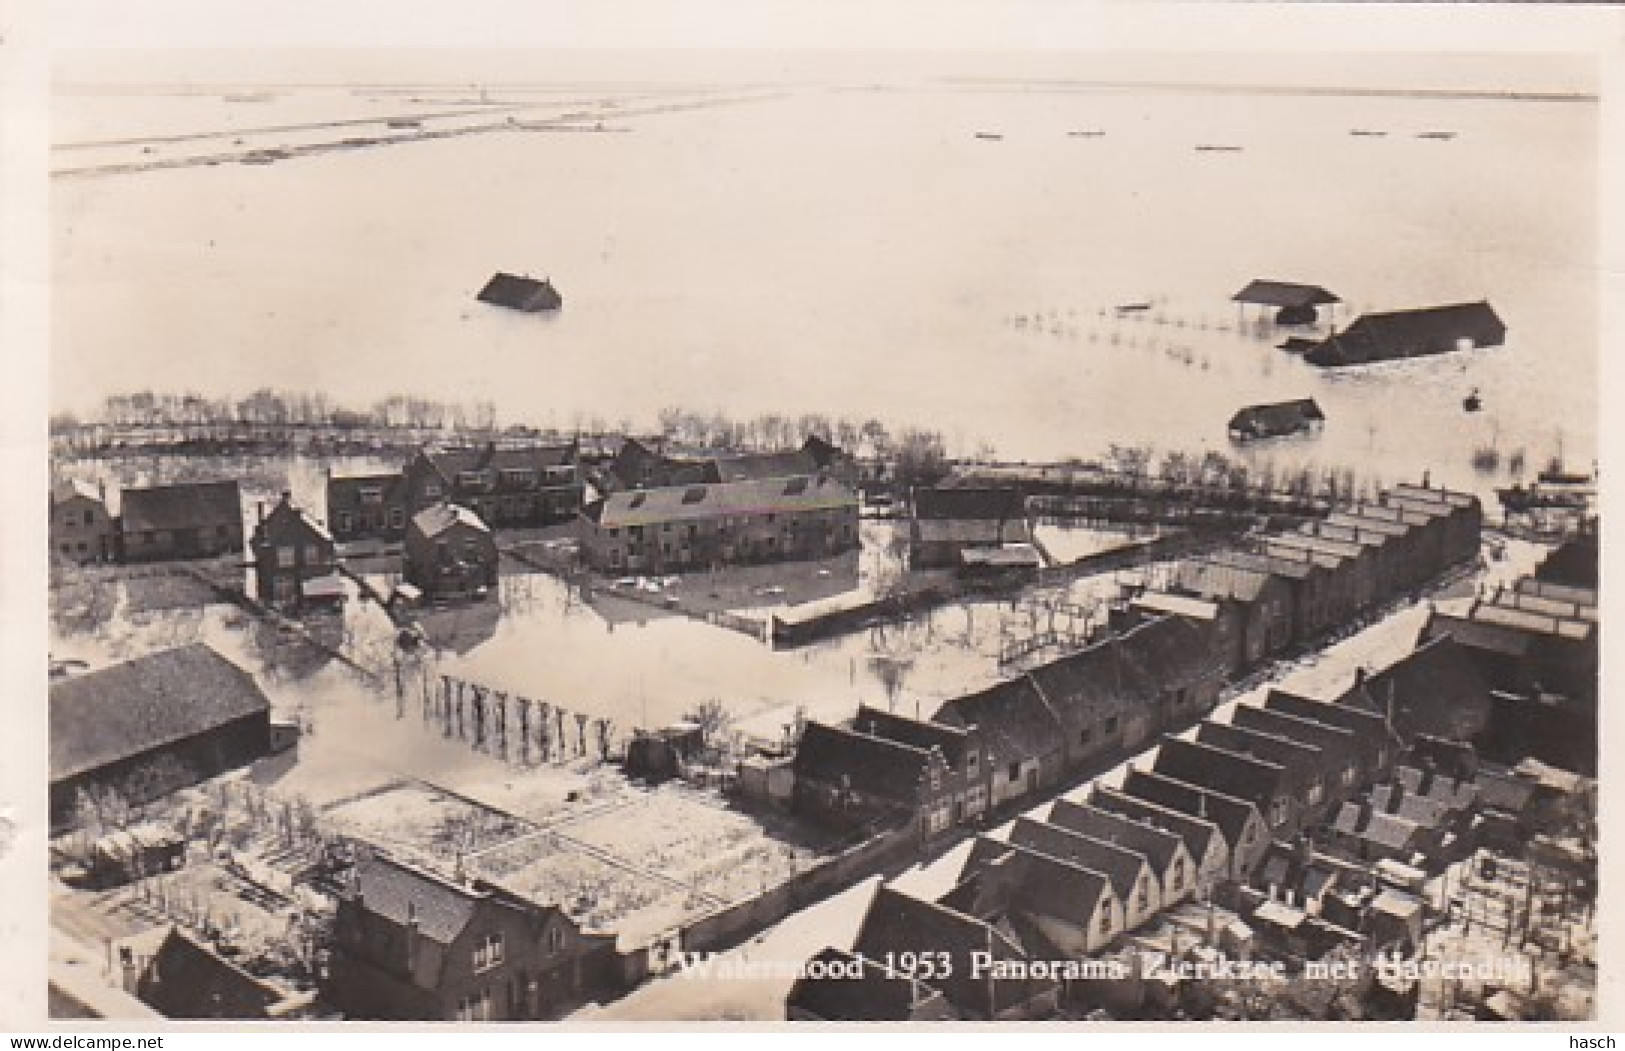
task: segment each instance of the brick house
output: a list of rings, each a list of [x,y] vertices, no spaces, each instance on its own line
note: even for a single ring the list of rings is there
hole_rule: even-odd
[[[1283,778],[1288,793],[1295,801],[1295,818],[1289,827],[1296,830],[1323,817],[1330,806],[1331,794],[1328,777],[1335,774],[1319,747],[1304,741],[1215,720],[1207,720],[1197,726],[1195,738],[1197,742],[1279,765],[1283,768]]]
[[[1067,743],[1064,723],[1028,675],[996,684],[990,688],[945,702],[933,717],[933,721],[978,730],[988,752],[992,775],[989,783],[990,805],[994,807],[1058,783],[1067,769]]]
[[[1081,958],[1107,946],[1125,931],[1124,907],[1107,875],[1075,862],[983,835],[975,841],[954,887],[940,902],[985,922],[1012,929],[1022,945],[1034,945],[1034,955],[1043,959]]]
[[[862,704],[852,722],[852,729],[857,732],[939,752],[946,763],[945,788],[952,800],[951,823],[955,825],[974,820],[988,809],[991,793],[992,761],[978,728],[967,728],[914,719]]]
[[[1211,788],[1153,771],[1130,768],[1123,782],[1122,794],[1212,822],[1224,836],[1230,879],[1245,880],[1261,860],[1268,848],[1271,837],[1268,821],[1255,803]]]
[[[50,495],[49,539],[51,555],[79,564],[112,562],[116,553],[116,537],[113,520],[108,511],[103,490],[80,480],[66,480],[54,486]]]
[[[338,902],[327,998],[350,1019],[465,1021],[545,1020],[556,1017],[587,1000],[603,980],[614,954],[614,937],[586,933],[556,905],[534,903],[481,880],[460,883],[381,855],[359,859]]]
[[[1295,793],[1295,786],[1284,765],[1246,754],[1183,738],[1165,737],[1159,746],[1153,766],[1155,772],[1250,802],[1256,806],[1272,832],[1294,832],[1300,827],[1303,799]]]
[[[346,475],[329,474],[326,483],[326,506],[327,524],[336,542],[343,543],[366,540],[399,541],[405,536],[408,514],[405,476],[399,472]]]
[[[336,574],[334,539],[324,526],[291,502],[291,493],[285,492],[269,514],[260,506],[258,523],[251,538],[250,549],[255,565],[257,594],[261,602],[285,608],[302,608],[310,604],[331,602],[335,595],[342,598],[344,589]]]
[[[236,480],[190,483],[124,490],[118,527],[123,561],[130,562],[208,558],[243,552],[244,528],[239,487]]]
[[[941,752],[849,729],[809,721],[804,728],[794,759],[793,807],[797,812],[838,825],[856,825],[893,815],[905,815],[916,824],[922,840],[938,835],[953,824],[955,787],[948,764]]]
[[[405,483],[404,504],[408,517],[446,502],[469,508],[492,529],[537,528],[573,520],[582,507],[584,489],[579,470],[578,451],[576,444],[508,446],[489,443],[476,448],[422,449],[401,469]]]
[[[1072,832],[1111,842],[1138,853],[1145,858],[1156,881],[1161,908],[1169,908],[1195,895],[1198,884],[1198,866],[1181,836],[1149,821],[1087,803],[1074,802],[1063,797],[1056,800],[1048,816],[1048,823]]]
[[[1221,603],[1232,603],[1241,610],[1241,652],[1244,667],[1251,667],[1288,647],[1293,637],[1295,615],[1292,590],[1286,580],[1274,575],[1198,558],[1183,561],[1174,571],[1175,587],[1184,592]]]
[[[1126,845],[1052,822],[1040,822],[1024,816],[1017,818],[1009,833],[1007,842],[1105,875],[1123,911],[1123,930],[1134,930],[1162,910],[1161,884],[1147,857]]]
[[[604,572],[669,572],[735,564],[824,558],[858,547],[858,498],[851,489],[823,475],[793,477],[620,492],[595,501],[582,510],[582,556],[587,565]]]
[[[1232,710],[1231,725],[1315,746],[1321,754],[1327,805],[1333,806],[1352,796],[1374,776],[1357,736],[1353,731],[1327,723],[1249,704],[1238,704]]]
[[[466,597],[496,585],[498,577],[498,552],[490,530],[476,514],[467,508],[452,504],[441,504],[418,512],[410,521],[404,543],[404,578],[428,595],[440,597]]]
[[[1198,897],[1206,896],[1217,883],[1230,878],[1231,870],[1228,845],[1223,832],[1213,821],[1097,783],[1088,796],[1089,807],[1131,821],[1147,830],[1178,836],[1194,865],[1191,892]],[[1058,799],[1049,816],[1053,822],[1066,826],[1071,818],[1072,803]],[[1177,888],[1172,881],[1165,881],[1165,898],[1177,900]]]

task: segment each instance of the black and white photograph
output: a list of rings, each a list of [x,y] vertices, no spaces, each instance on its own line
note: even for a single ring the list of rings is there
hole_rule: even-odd
[[[40,465],[21,472],[12,516],[39,520],[6,615],[42,621],[46,649],[16,679],[41,725],[37,802],[0,796],[0,851],[38,836],[39,959],[22,967],[53,1026],[102,1021],[158,1030],[172,1022],[543,1024],[719,1023],[804,1029],[822,1023],[1431,1023],[1452,1027],[1602,1020],[1599,708],[1607,152],[1614,22],[1591,50],[1486,48],[1397,32],[1278,46],[1265,23],[1223,47],[1009,46],[996,37],[955,46],[553,46],[540,34],[506,47],[53,47],[45,57]]]

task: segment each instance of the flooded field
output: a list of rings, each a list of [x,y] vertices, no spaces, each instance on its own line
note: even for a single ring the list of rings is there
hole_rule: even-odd
[[[661,407],[872,416],[941,428],[960,453],[986,440],[1007,458],[1096,456],[1114,442],[1183,450],[1228,449],[1223,425],[1240,404],[1313,395],[1329,417],[1318,440],[1250,446],[1247,459],[1351,465],[1389,481],[1431,469],[1435,481],[1487,486],[1468,464],[1478,445],[1525,451],[1531,470],[1558,449],[1580,468],[1596,456],[1595,103],[1583,101],[1385,98],[918,84],[890,92],[803,86],[751,102],[627,117],[624,135],[482,135],[304,158],[262,167],[197,168],[56,181],[53,400],[85,408],[110,391],[150,386],[310,385],[367,405],[387,386],[451,389],[495,401],[503,418],[566,428],[594,417],[649,426]],[[1506,347],[1350,371],[1319,372],[1250,331],[1229,297],[1254,276],[1321,283],[1346,301],[1325,323],[1347,324],[1358,311],[1488,299],[1511,330]],[[549,275],[566,298],[557,317],[518,316],[481,307],[472,293],[500,267]],[[339,93],[286,92],[247,107],[258,125],[367,115],[375,104]],[[107,136],[127,99],[64,95],[57,100],[62,143]],[[216,129],[223,103],[144,99],[150,133]],[[1466,415],[1461,399],[1477,387],[1484,410]],[[1447,142],[1415,138],[1432,127],[1458,132]],[[200,368],[233,347],[230,371]],[[478,369],[445,348],[479,348]],[[1208,140],[1241,147],[1232,153],[1196,152]],[[1350,136],[1354,127],[1387,130],[1383,138]]]

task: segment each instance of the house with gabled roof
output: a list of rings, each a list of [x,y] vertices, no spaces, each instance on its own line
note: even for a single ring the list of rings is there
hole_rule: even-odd
[[[1042,934],[1043,941],[1071,959],[1099,951],[1125,931],[1125,909],[1107,874],[1079,863],[984,835],[975,840],[955,887],[944,899],[971,915],[990,920],[1011,916],[1023,917]]]
[[[402,472],[337,473],[329,470],[326,480],[326,523],[337,543],[348,543],[358,541],[399,541],[404,537],[407,523],[407,480]]]
[[[944,790],[952,800],[951,825],[974,820],[989,807],[993,763],[979,728],[954,726],[939,722],[919,720],[862,704],[851,722],[851,729],[857,732],[940,753],[947,765],[943,776]]]
[[[871,960],[919,959],[922,952],[935,954],[930,958],[942,967],[933,967],[930,980],[962,1019],[1005,1021],[1048,1017],[1056,1008],[1061,985],[1053,979],[1029,977],[1023,967],[1031,958],[1007,926],[995,924],[947,905],[918,899],[884,884],[878,888],[855,938],[852,953]],[[992,968],[1008,965],[1002,974]]]
[[[1345,729],[1353,733],[1362,756],[1363,782],[1386,776],[1392,769],[1405,743],[1384,714],[1360,707],[1340,705],[1334,702],[1317,700],[1271,687],[1262,706],[1267,710],[1324,723]]]
[[[1142,853],[1120,843],[1050,822],[1042,822],[1023,816],[1016,819],[1005,840],[1010,844],[1054,857],[1105,875],[1123,909],[1124,930],[1133,930],[1154,917],[1163,907],[1161,884],[1154,866]]]
[[[382,854],[360,857],[340,895],[334,923],[334,948],[326,997],[350,1019],[466,1021],[539,1020],[554,1018],[585,1001],[602,983],[614,958],[614,936],[584,932],[559,905],[535,903],[486,881],[451,879]]]
[[[1063,797],[1055,801],[1047,817],[1049,824],[1123,847],[1143,855],[1156,880],[1161,908],[1169,908],[1194,895],[1197,887],[1197,865],[1180,835],[1142,820],[1088,803],[1076,802]]]
[[[968,487],[915,488],[911,493],[912,513],[909,523],[910,565],[919,568],[959,566],[963,550],[974,548],[1001,548],[1007,545],[1032,543],[1031,524],[1023,494],[1015,488],[980,488]]]
[[[990,758],[992,773],[989,788],[992,807],[1059,783],[1067,767],[1067,746],[1064,722],[1028,675],[1001,682],[989,688],[943,702],[932,721],[978,730]]]
[[[1374,775],[1367,753],[1354,731],[1328,723],[1251,704],[1236,704],[1231,711],[1231,725],[1311,745],[1319,750],[1327,800],[1335,804],[1352,796]]]
[[[1163,806],[1213,823],[1223,835],[1229,864],[1229,878],[1244,879],[1262,857],[1271,837],[1268,821],[1253,802],[1148,769],[1131,768],[1125,776],[1122,789],[1123,794]]]
[[[885,816],[902,817],[917,825],[922,840],[942,833],[954,823],[955,784],[945,755],[936,747],[919,747],[885,737],[812,721],[805,725],[793,761],[795,810],[811,817],[843,825],[857,825]]]
[[[490,442],[480,446],[447,448],[427,447],[419,450],[401,470],[405,483],[404,504],[408,517],[446,502],[467,507],[492,529],[538,528],[573,520],[582,507],[584,488],[580,477],[578,447],[574,444],[501,444]]]
[[[1500,345],[1505,341],[1506,327],[1486,301],[1363,314],[1343,331],[1332,335],[1304,354],[1304,360],[1323,367],[1347,367]]]
[[[448,598],[474,595],[497,584],[499,554],[489,526],[469,508],[455,504],[439,504],[420,511],[410,519],[403,546],[404,558],[403,575],[406,581],[430,596]]]
[[[136,983],[136,995],[168,1019],[258,1021],[296,1019],[309,1010],[314,994],[299,994],[278,984],[254,976],[179,926],[171,926],[150,957],[145,959]]]
[[[1115,788],[1096,783],[1088,797],[1088,806],[1105,813],[1122,817],[1154,833],[1177,836],[1194,866],[1189,880],[1164,878],[1164,899],[1177,904],[1180,884],[1188,882],[1191,894],[1199,897],[1207,894],[1217,882],[1231,877],[1228,846],[1221,830],[1214,822],[1153,801],[1129,795]],[[1071,804],[1063,806],[1066,800],[1057,800],[1050,814],[1051,821],[1065,826],[1071,818]],[[1172,861],[1167,871],[1173,872]]]
[[[345,590],[336,568],[334,539],[325,526],[306,511],[294,505],[289,492],[284,492],[280,500],[268,514],[260,504],[257,524],[249,542],[254,563],[257,595],[262,603],[288,609],[300,609],[316,604],[330,605],[344,598]]]
[[[1292,798],[1290,782],[1282,765],[1226,749],[1178,737],[1165,736],[1159,745],[1152,767],[1155,772],[1254,803],[1272,831],[1293,827],[1298,801]]]
[[[1282,791],[1289,801],[1286,820],[1276,827],[1277,833],[1297,831],[1322,816],[1330,805],[1327,763],[1319,748],[1309,743],[1248,728],[1229,722],[1208,719],[1197,725],[1194,738],[1196,742],[1279,765],[1282,769]]]
[[[1293,594],[1286,580],[1267,572],[1261,572],[1198,556],[1182,561],[1174,571],[1173,582],[1176,589],[1218,602],[1234,604],[1241,610],[1240,647],[1244,667],[1250,667],[1285,649],[1292,641],[1294,627]]]
[[[116,533],[113,519],[108,510],[104,487],[78,479],[66,479],[52,486],[50,497],[49,541],[51,555],[76,564],[104,563],[113,561],[116,555]]]

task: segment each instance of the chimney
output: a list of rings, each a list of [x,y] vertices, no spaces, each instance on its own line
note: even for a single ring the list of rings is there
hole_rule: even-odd
[[[281,504],[286,505],[291,505],[291,490],[283,490],[281,494]]]
[[[1355,673],[1354,685],[1357,689],[1364,684],[1367,678],[1367,670],[1363,665],[1356,668]]]
[[[420,931],[415,902],[408,901],[407,905],[406,932],[406,961],[408,969],[415,971],[418,959],[420,946]]]
[[[259,501],[257,505],[258,523],[264,523],[266,515],[264,501]]]

